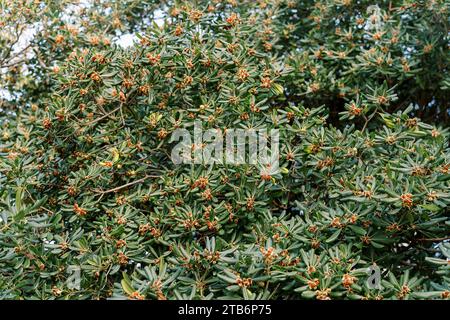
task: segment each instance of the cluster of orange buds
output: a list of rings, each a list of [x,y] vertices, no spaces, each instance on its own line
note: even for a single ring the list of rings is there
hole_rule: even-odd
[[[316,144],[314,143],[310,145],[310,152],[313,154],[315,154],[322,150],[322,144]],[[307,116],[306,114],[305,116]]]
[[[362,190],[358,191],[354,191],[354,194],[358,196],[364,197],[370,199],[372,198],[373,194],[373,192],[369,190]]]
[[[313,93],[314,93],[320,90],[320,84],[318,82],[314,82],[309,85],[308,90]]]
[[[243,68],[239,68],[237,72],[237,76],[239,80],[243,82],[244,81],[250,76],[249,71],[248,73],[247,69]]]
[[[401,229],[400,225],[396,224],[398,223],[393,223],[386,227],[386,229],[387,231],[392,232],[400,231]]]
[[[135,300],[143,300],[146,298],[137,291],[134,292],[130,294],[130,299]]]
[[[348,289],[357,281],[357,278],[347,273],[348,274],[344,274],[342,278],[342,283],[345,288]]]
[[[89,43],[92,45],[97,46],[95,45],[99,45],[100,41],[100,38],[97,36],[91,36],[89,39]]]
[[[442,165],[439,169],[440,172],[444,174],[448,174],[450,171],[450,164],[446,164]]]
[[[80,208],[76,202],[73,207],[73,209],[76,215],[80,216],[84,216],[88,213],[87,212],[86,210],[81,208],[81,206]]]
[[[124,265],[128,264],[128,258],[124,253],[120,252],[119,252],[118,256],[118,260],[119,264]]]
[[[423,167],[417,166],[416,166],[412,168],[411,173],[412,176],[425,176],[430,173],[429,170],[429,169]]]
[[[55,43],[58,44],[62,44],[60,43],[64,42],[64,36],[60,34],[58,34],[55,38]]]
[[[294,120],[295,116],[295,113],[290,111],[286,113],[286,117],[289,122],[293,122],[291,121]]]
[[[211,205],[207,206],[204,210],[204,213],[203,214],[205,219],[209,219],[210,217],[211,212],[212,210],[212,206]]]
[[[369,245],[371,242],[371,238],[369,236],[365,235],[361,237],[361,241],[366,245]]]
[[[179,36],[183,34],[183,28],[179,23],[176,27],[174,32],[175,36]]]
[[[149,91],[150,87],[148,84],[144,84],[144,85],[139,86],[138,90],[140,94],[147,95]]]
[[[205,249],[203,254],[205,259],[209,261],[213,264],[215,264],[219,261],[220,257],[220,252],[215,251],[213,252],[207,249]]]
[[[208,230],[212,231],[216,231],[217,229],[217,225],[218,225],[217,221],[208,221],[210,220],[206,221],[206,224],[208,228]]]
[[[77,188],[75,186],[69,185],[67,189],[68,194],[71,196],[75,196],[77,193]]]
[[[106,63],[106,59],[105,56],[99,53],[97,53],[93,55],[91,59],[92,62],[97,62],[101,64],[105,64]]]
[[[207,188],[201,195],[203,199],[209,201],[213,199],[213,195],[211,191],[211,189]]]
[[[295,266],[299,264],[300,264],[301,260],[299,257],[292,259],[288,256],[286,256],[285,260],[280,261],[280,265],[283,266]]]
[[[149,61],[151,65],[155,65],[158,64],[161,58],[161,55],[159,54],[155,54],[155,55],[151,53],[147,53],[147,55],[146,56]]]
[[[429,191],[431,192],[427,193],[427,200],[430,201],[435,201],[438,197],[437,192],[435,191]]]
[[[252,285],[253,281],[251,278],[245,278],[237,277],[236,282],[236,283],[239,287],[246,288]]]
[[[362,112],[362,108],[358,107],[355,103],[351,103],[351,105],[349,107],[349,113],[354,116],[359,116]]]
[[[84,112],[86,108],[86,104],[82,103],[78,105],[80,112]]]
[[[281,235],[279,233],[275,233],[272,237],[272,239],[275,240],[273,241],[277,243],[281,241]]]
[[[403,285],[397,295],[397,298],[400,299],[404,299],[411,291],[411,290],[407,285]]]
[[[172,9],[171,7],[169,14],[173,17],[177,17],[180,13],[181,12],[178,8],[174,7]]]
[[[247,210],[252,211],[254,208],[255,201],[254,197],[248,197],[246,200],[246,206]]]
[[[165,129],[163,128],[159,130],[157,134],[157,137],[161,140],[165,139],[167,137],[168,133],[169,132]]]
[[[379,32],[374,33],[372,36],[372,38],[376,41],[382,40],[381,39],[383,35],[383,32],[377,31]]]
[[[119,94],[119,99],[121,102],[125,102],[127,98],[124,92],[120,91]]]
[[[318,161],[317,166],[317,167],[319,170],[324,168],[326,167],[330,167],[334,164],[334,160],[332,158],[328,157],[326,159]]]
[[[247,121],[249,118],[249,116],[248,112],[244,112],[240,114],[240,119],[244,121]]]
[[[272,81],[273,82],[269,77],[263,77],[261,80],[261,87],[264,88],[270,89],[272,85]]]
[[[316,289],[319,285],[320,284],[320,280],[317,278],[313,278],[315,279],[311,279],[307,281],[307,283],[308,287],[312,290]]]
[[[52,124],[51,120],[48,118],[44,118],[42,124],[44,128],[48,130],[49,129],[51,128]]]
[[[406,60],[402,60],[402,68],[404,72],[408,72],[410,71],[410,67],[408,61],[405,59]]]
[[[104,106],[106,102],[105,98],[101,96],[97,97],[96,96],[95,101],[98,106]]]
[[[227,17],[226,22],[232,26],[233,26],[237,25],[240,21],[240,20],[237,14],[236,13],[232,13],[231,15]]]
[[[183,78],[182,82],[177,85],[178,87],[183,88],[184,88],[192,84],[194,79],[193,78],[192,76],[187,75],[186,74]]]
[[[271,51],[273,46],[270,42],[265,42],[263,45],[264,49],[267,51]]]
[[[208,186],[209,181],[207,177],[200,177],[193,183],[191,188],[193,189],[199,187],[197,188],[204,189]]]
[[[100,165],[104,167],[109,168],[113,167],[113,162],[109,161],[104,161],[106,162],[101,162]]]
[[[60,296],[62,294],[62,290],[55,286],[53,287],[52,288],[52,294],[55,296]]]
[[[336,218],[333,218],[330,224],[332,227],[337,228],[342,228],[343,226],[339,217],[334,217]]]
[[[397,139],[395,136],[391,135],[387,136],[385,139],[386,143],[388,143],[390,145],[396,144],[394,143],[398,140]]]
[[[321,243],[319,239],[315,238],[313,238],[312,240],[311,238],[310,244],[311,242],[311,247],[314,249],[316,249],[320,247],[320,243]]]
[[[235,43],[231,43],[227,45],[227,51],[231,53],[234,53],[235,50],[239,48],[239,44]],[[224,63],[224,61],[221,62]]]
[[[413,206],[413,202],[412,195],[413,194],[407,193],[400,195],[400,199],[402,202],[402,206],[407,208],[411,208]]]
[[[127,202],[127,198],[125,196],[121,195],[117,197],[116,200],[116,204],[121,205],[125,204]]]
[[[389,101],[388,97],[387,97],[383,95],[379,95],[376,99],[376,102],[380,105],[386,105],[390,102]]]
[[[99,73],[97,72],[93,72],[90,76],[91,80],[96,81],[94,82],[98,82],[101,81],[101,77]]]
[[[329,296],[330,292],[331,294],[331,289],[329,288],[325,288],[327,289],[320,290],[316,290],[315,295],[316,293],[316,299],[319,300],[331,300],[331,298]]]
[[[450,291],[448,290],[446,290],[441,293],[441,297],[442,299],[446,299],[450,298]]]
[[[433,48],[433,45],[432,44],[428,44],[424,46],[423,51],[426,55],[427,54],[431,52]]]
[[[126,240],[122,239],[116,241],[116,246],[117,248],[121,248],[126,246]]]
[[[231,96],[230,98],[229,96],[228,102],[233,105],[238,105],[240,101],[239,97],[235,96]]]
[[[161,280],[157,279],[157,281],[156,279],[152,285],[151,284],[151,289],[153,289],[157,298],[157,300],[168,300],[162,291],[162,284]]]
[[[150,230],[151,235],[155,238],[157,238],[161,236],[162,234],[161,230],[158,229],[154,227],[153,226]]]
[[[406,123],[405,123],[408,128],[413,128],[417,127],[418,123],[418,119],[416,118],[410,118],[406,120]]]
[[[266,249],[263,247],[261,247],[260,250],[263,256],[265,264],[271,264],[276,257],[278,256],[273,247],[268,247],[270,248]]]
[[[132,79],[126,78],[124,80],[123,78],[122,85],[123,87],[127,89],[130,89],[133,85],[134,83]]]
[[[431,135],[434,139],[435,138],[441,135],[441,134],[438,130],[434,129],[431,131]]]
[[[312,273],[316,272],[316,268],[313,266],[311,265],[307,267],[307,272],[308,274],[312,274]]]
[[[59,244],[59,248],[64,251],[68,249],[69,245],[68,243],[64,241],[65,242],[63,242]]]
[[[199,222],[195,219],[187,219],[183,221],[183,225],[186,230],[189,230],[193,228],[199,227]]]
[[[139,226],[138,233],[141,235],[143,235],[151,229],[151,227],[149,223],[145,224],[143,224]]]
[[[363,220],[362,223],[363,228],[367,228],[366,229],[370,227],[371,226],[373,222],[370,220]],[[378,212],[375,212],[375,215],[379,217],[380,216]]]
[[[201,18],[203,15],[203,13],[201,11],[197,10],[191,10],[189,14],[189,18],[194,22],[198,22]]]

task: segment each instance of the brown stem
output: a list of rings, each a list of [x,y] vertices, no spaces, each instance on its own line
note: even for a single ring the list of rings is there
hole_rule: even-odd
[[[415,240],[418,241],[424,242],[429,241],[440,241],[449,240],[450,238],[450,236],[446,236],[448,237],[436,238],[422,238]]]
[[[103,191],[99,190],[98,193],[103,194],[101,195],[117,191],[130,186],[140,183],[144,181],[149,178],[158,178],[161,176],[155,175],[146,175],[146,176],[142,178],[128,183],[121,186],[117,187],[107,190]]]

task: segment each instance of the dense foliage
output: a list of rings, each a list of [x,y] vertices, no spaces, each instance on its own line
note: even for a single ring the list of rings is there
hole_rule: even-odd
[[[54,19],[31,42],[38,53],[18,63],[28,70],[24,73],[6,71],[0,80],[15,98],[3,101],[14,114],[3,115],[0,149],[0,298],[81,299],[127,298],[134,299],[302,299],[397,299],[450,298],[449,248],[450,160],[448,120],[449,73],[448,2],[382,1],[377,5],[368,1],[277,1],[246,1],[144,2],[138,8],[120,1],[92,1],[93,5],[69,22],[64,21],[69,1],[55,7],[35,1],[28,3]],[[170,137],[177,128],[191,129],[199,119],[204,130],[233,128],[278,129],[280,133],[280,173],[263,175],[257,165],[176,165],[169,159],[174,143]],[[120,32],[134,32],[139,38],[133,46],[124,49],[113,42]],[[368,267],[380,267],[382,282],[376,289],[367,285]],[[80,268],[81,281],[78,288],[69,286],[70,268]],[[119,23],[103,17],[114,11]],[[159,24],[150,21],[156,15],[164,17]],[[17,56],[3,59],[16,62]],[[24,13],[3,11],[11,15]]]

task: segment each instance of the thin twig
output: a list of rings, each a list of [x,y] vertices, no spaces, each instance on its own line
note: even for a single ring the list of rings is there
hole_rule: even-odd
[[[110,112],[100,117],[93,120],[86,124],[87,126],[95,123],[105,118],[110,116],[110,115],[114,113],[118,110],[121,109],[122,105],[121,103],[121,105]]]
[[[39,207],[41,208],[49,213],[52,213],[50,214],[54,215],[54,212],[49,209],[48,209],[42,205]],[[25,189],[25,190],[30,198],[33,202],[37,202],[36,201],[32,196],[28,189]]]
[[[149,178],[158,178],[161,176],[157,175],[146,175],[146,176],[140,179],[133,181],[121,186],[117,187],[104,191],[98,191],[98,193],[103,194],[101,195],[113,192],[115,192],[122,189],[142,182]]]
[[[362,132],[364,132],[368,124],[372,118],[376,115],[378,111],[378,107],[377,107],[372,115],[368,118],[365,116],[364,115],[365,120],[366,120],[364,125],[361,131]]]
[[[436,238],[422,238],[415,240],[418,241],[424,242],[429,241],[440,241],[449,240],[450,238],[450,236],[446,236],[448,237]]]

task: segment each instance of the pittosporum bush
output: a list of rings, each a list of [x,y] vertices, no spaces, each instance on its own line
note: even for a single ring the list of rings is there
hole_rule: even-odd
[[[59,67],[46,75],[54,84],[16,110],[17,116],[4,122],[0,150],[1,216],[0,233],[0,298],[79,299],[411,299],[441,299],[450,297],[450,281],[448,269],[449,210],[450,197],[448,107],[448,3],[437,1],[421,3],[326,1],[257,1],[162,3],[159,8],[165,22],[137,27],[138,41],[130,48],[101,43],[77,45],[70,54],[62,50],[53,60]],[[279,170],[265,171],[271,164],[189,163],[175,164],[172,157],[177,129],[192,133],[199,122],[202,130],[279,130],[279,154],[274,154]],[[188,145],[192,153],[207,148],[209,140]],[[378,280],[368,271],[379,272]],[[269,146],[276,143],[268,136]],[[138,23],[130,23],[132,31]]]

